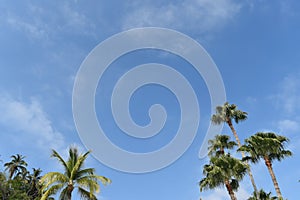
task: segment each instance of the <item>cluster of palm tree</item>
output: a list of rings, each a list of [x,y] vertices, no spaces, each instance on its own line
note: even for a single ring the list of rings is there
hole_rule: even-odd
[[[54,149],[51,156],[57,159],[63,167],[64,171],[63,173],[59,172],[50,172],[41,177],[41,169],[33,169],[31,174],[27,169],[27,164],[25,160],[25,157],[19,154],[11,156],[12,160],[4,164],[5,172],[0,172],[0,200],[54,200],[54,195],[59,195],[59,200],[71,200],[73,191],[76,189],[80,195],[82,199],[91,200],[95,200],[98,198],[94,195],[100,191],[99,181],[105,185],[112,182],[111,180],[103,176],[96,175],[94,168],[84,168],[84,164],[90,152],[90,151],[80,155],[76,147],[70,147],[69,152],[69,156],[67,160],[64,160]]]
[[[234,192],[238,189],[240,180],[241,181],[247,173],[248,174],[254,190],[253,195],[249,200],[260,200],[283,199],[272,165],[273,161],[276,160],[280,161],[285,158],[292,155],[291,151],[285,149],[285,145],[288,141],[288,138],[276,134],[272,132],[259,132],[246,139],[244,145],[242,145],[232,122],[233,120],[237,123],[246,119],[247,119],[247,113],[237,109],[237,105],[226,103],[222,106],[218,106],[216,109],[216,113],[212,117],[212,122],[217,124],[226,123],[231,130],[237,142],[230,141],[230,137],[226,135],[217,135],[214,139],[209,141],[209,164],[204,165],[203,172],[204,178],[199,182],[200,190],[201,191],[205,189],[212,189],[224,185],[226,188],[232,200],[237,200],[236,196]],[[273,182],[277,197],[272,197],[271,193],[267,193],[262,190],[258,191],[248,162],[257,163],[261,160],[264,161]],[[229,151],[235,148],[237,145],[237,152],[241,152],[242,158],[240,159],[232,157]]]
[[[0,199],[15,199],[34,200],[40,198],[40,186],[39,181],[41,177],[41,169],[33,168],[31,173],[27,169],[27,164],[25,160],[24,161],[25,157],[19,154],[11,156],[11,161],[4,164],[5,170],[8,172],[7,176],[4,172],[0,172]]]

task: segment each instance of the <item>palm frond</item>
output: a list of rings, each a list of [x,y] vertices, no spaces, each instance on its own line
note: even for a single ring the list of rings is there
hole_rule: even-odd
[[[65,175],[58,172],[50,172],[46,174],[41,178],[40,182],[42,183],[43,187],[43,189],[45,189],[49,187],[51,185],[55,183],[67,183],[69,179]]]
[[[92,193],[87,191],[87,190],[84,189],[80,187],[78,189],[79,196],[80,194],[81,199],[88,200],[97,200],[96,196]]]
[[[54,157],[58,159],[58,160],[63,166],[66,171],[69,171],[69,169],[64,159],[60,156],[58,152],[56,152],[53,148],[52,151],[51,157]]]
[[[64,184],[60,183],[60,184],[53,185],[45,191],[46,192],[42,195],[41,200],[47,200],[47,198],[56,193],[64,187]]]

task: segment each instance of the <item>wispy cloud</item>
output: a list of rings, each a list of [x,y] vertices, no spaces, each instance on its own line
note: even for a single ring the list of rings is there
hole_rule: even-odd
[[[299,136],[300,126],[300,117],[299,113],[300,109],[300,81],[299,76],[300,74],[296,72],[296,73],[285,76],[281,82],[277,93],[271,98],[275,103],[279,119],[275,122],[276,128],[280,134],[287,136],[290,140],[289,149],[294,151],[298,151],[300,142]]]
[[[206,0],[185,0],[183,1],[178,1],[169,3],[162,5],[155,5],[153,2],[149,3],[138,3],[134,4],[131,8],[131,12],[128,12],[124,18],[123,23],[123,29],[138,27],[149,26],[158,26],[170,28],[180,29],[195,31],[202,33],[220,28],[235,16],[239,12],[242,5],[236,1],[230,0],[218,0],[214,1]]]
[[[283,119],[285,120],[280,120],[278,123],[278,125],[280,132],[285,133],[295,133],[300,131],[300,122],[298,121],[287,119]]]
[[[8,4],[5,10],[0,7],[0,11],[2,11],[0,23],[7,25],[13,29],[20,32],[32,40],[43,40],[45,44],[45,42],[50,42],[54,39],[61,38],[65,34],[79,35],[90,36],[95,36],[95,26],[92,19],[91,21],[80,9],[76,8],[76,4],[72,4],[66,1],[63,1],[58,4],[49,2],[45,5],[31,2],[31,3],[24,4],[22,10],[19,12],[14,12],[10,5]]]
[[[281,83],[278,93],[275,95],[275,99],[277,104],[277,108],[289,115],[297,114],[300,109],[300,84],[299,73],[298,73],[294,75],[289,75],[285,77]]]
[[[60,132],[56,131],[51,122],[42,108],[41,104],[36,100],[32,99],[30,103],[26,103],[18,100],[16,100],[4,95],[0,95],[0,126],[5,128],[11,132],[12,138],[21,141],[23,146],[27,146],[27,148],[36,148],[36,150],[42,150],[48,152],[50,148],[59,149],[65,146],[65,141],[63,136]],[[14,144],[11,140],[11,147],[19,144]],[[31,143],[25,143],[31,140]]]

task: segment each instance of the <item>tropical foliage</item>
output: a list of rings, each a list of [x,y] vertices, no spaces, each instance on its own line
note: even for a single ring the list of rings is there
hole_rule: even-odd
[[[234,127],[232,122],[233,120],[236,124],[247,119],[248,113],[244,111],[238,110],[238,107],[234,104],[230,104],[226,101],[223,106],[217,106],[216,109],[216,114],[212,115],[211,121],[216,124],[226,123],[228,125],[232,132],[235,138],[239,148],[240,146],[241,148],[241,143],[235,128]],[[255,193],[257,194],[257,187],[251,170],[249,166],[248,167],[248,171],[247,171]],[[241,152],[243,157],[245,156],[243,152]]]
[[[96,193],[100,191],[100,186],[98,181],[105,185],[111,182],[111,180],[103,176],[95,175],[95,168],[84,168],[84,163],[90,151],[83,154],[79,154],[77,148],[71,147],[69,150],[69,158],[65,161],[54,149],[52,152],[52,157],[56,158],[64,168],[64,173],[56,172],[50,172],[44,175],[41,180],[43,194],[41,200],[45,200],[52,195],[60,191],[59,200],[71,200],[73,189],[77,188],[79,195],[84,199],[96,200],[95,192]]]
[[[233,158],[230,154],[225,152],[225,149],[232,149],[236,144],[235,142],[231,141],[229,136],[225,135],[217,135],[214,140],[210,140],[209,143],[210,144],[209,149],[210,160],[209,164],[204,166],[203,171],[204,178],[199,182],[200,190],[201,191],[204,189],[213,189],[219,187],[223,185],[225,186],[232,200],[236,200],[236,197],[234,193],[239,187],[239,181],[241,181],[247,171],[247,165],[239,159]]]
[[[41,177],[41,170],[33,168],[32,174],[26,168],[27,164],[24,159],[25,157],[19,154],[11,156],[12,160],[9,162],[4,164],[8,173],[8,175],[4,172],[0,172],[0,199],[11,200],[37,200],[41,197],[39,181]]]
[[[274,160],[280,161],[287,157],[292,155],[291,151],[285,149],[285,143],[288,142],[288,138],[276,134],[272,132],[259,132],[245,140],[245,145],[239,148],[239,151],[243,151],[248,153],[249,155],[244,158],[244,160],[248,160],[254,163],[258,163],[262,159],[264,160],[266,167],[267,167],[274,185],[278,198],[282,198],[282,196],[277,179],[273,170],[272,164]]]
[[[4,164],[5,170],[4,172],[0,172],[0,200],[54,200],[54,198],[50,196],[60,191],[60,200],[66,200],[71,199],[72,191],[76,188],[81,196],[81,199],[96,200],[95,192],[96,193],[100,191],[100,187],[98,181],[102,182],[104,184],[110,183],[112,181],[105,177],[97,175],[94,168],[84,168],[84,164],[88,155],[89,155],[90,151],[83,154],[79,154],[77,148],[73,147],[69,149],[69,157],[66,162],[54,149],[52,152],[52,156],[58,159],[64,168],[64,173],[56,172],[50,172],[42,176],[41,174],[42,170],[39,168],[33,168],[30,173],[27,169],[27,164],[24,156],[18,154],[11,156],[12,160]]]
[[[22,175],[26,176],[27,169],[26,168],[27,164],[24,159],[25,157],[19,154],[16,154],[11,156],[12,160],[9,162],[4,164],[4,167],[5,165],[7,171],[9,171],[9,179],[13,179],[12,178],[15,174],[19,175],[23,174]]]
[[[254,195],[247,199],[250,200],[275,200],[279,199],[275,196],[271,196],[271,192],[267,193],[263,190],[262,189],[258,191],[258,197],[260,198],[257,198],[255,193],[252,194]]]

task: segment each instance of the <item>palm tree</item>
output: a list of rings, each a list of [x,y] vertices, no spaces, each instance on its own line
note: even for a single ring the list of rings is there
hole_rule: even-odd
[[[200,181],[200,190],[209,188],[210,189],[217,187],[224,184],[226,187],[231,199],[236,199],[233,191],[238,189],[238,181],[242,179],[244,172],[246,169],[246,165],[239,160],[231,157],[230,154],[225,154],[225,149],[233,149],[237,145],[235,142],[231,141],[229,136],[225,135],[216,135],[214,139],[208,141],[209,145],[208,150],[209,150],[210,162],[209,164],[204,166],[203,173],[206,177]],[[232,170],[236,170],[236,172],[230,171]]]
[[[282,195],[275,175],[273,170],[272,163],[275,160],[281,161],[284,158],[292,155],[292,152],[288,150],[285,150],[285,143],[288,142],[288,138],[276,134],[272,132],[259,132],[245,140],[245,145],[244,145],[237,150],[241,151],[248,152],[249,156],[245,157],[244,160],[249,160],[254,163],[257,163],[260,159],[264,160],[269,172],[275,188],[278,198],[281,199]]]
[[[12,160],[9,162],[4,164],[4,165],[9,172],[9,179],[11,180],[14,174],[19,174],[24,173],[28,170],[26,168],[27,164],[24,159],[26,157],[19,154],[16,154],[11,156]]]
[[[247,112],[246,112],[239,110],[235,104],[230,104],[226,101],[223,106],[217,106],[216,109],[216,114],[212,115],[211,121],[216,124],[226,123],[228,125],[232,132],[238,144],[238,147],[241,147],[241,143],[236,131],[233,125],[232,121],[233,121],[238,124],[238,123],[247,119]],[[257,194],[257,187],[255,183],[253,175],[251,171],[250,167],[248,167],[248,174],[250,178],[255,193]],[[244,153],[242,152],[241,151],[242,157],[245,157]],[[258,194],[257,197],[259,199]]]
[[[39,184],[39,180],[40,180],[42,176],[41,175],[42,171],[39,167],[38,169],[34,168],[33,167],[33,171],[31,175],[30,173],[27,178],[28,179],[28,183],[30,187],[29,188],[27,194],[33,198],[33,199],[37,198],[40,194],[40,189],[41,185]]]
[[[267,193],[263,190],[261,189],[262,190],[258,191],[259,199],[260,200],[274,200],[279,199],[275,196],[271,196],[271,192]],[[253,193],[253,196],[247,199],[250,200],[258,200],[256,197],[256,195],[257,194]]]
[[[216,135],[214,139],[208,141],[209,144],[208,151],[209,156],[217,156],[224,155],[225,153],[225,149],[232,149],[237,145],[234,141],[230,141],[230,136],[226,135]]]
[[[226,188],[230,196],[231,200],[236,200],[236,197],[234,191],[238,190],[239,184],[239,180],[240,182],[246,173],[247,169],[247,165],[243,162],[238,159],[231,157],[230,154],[225,154],[218,157],[215,156],[210,158],[210,163],[204,166],[203,173],[204,177],[199,183],[201,193],[203,189],[213,189],[220,186],[225,185]]]
[[[83,168],[83,165],[90,151],[79,155],[77,148],[71,147],[69,150],[69,157],[66,162],[55,150],[52,150],[52,157],[55,157],[61,163],[64,168],[64,173],[56,172],[51,172],[46,174],[41,178],[42,188],[43,194],[41,200],[46,200],[50,196],[60,191],[61,191],[59,199],[62,200],[71,200],[73,190],[76,188],[83,199],[89,199],[93,200],[97,199],[95,195],[96,192],[99,192],[100,188],[98,181],[101,181],[104,185],[111,182],[111,180],[105,177],[101,176],[95,174],[95,168]]]
[[[247,119],[247,112],[242,111],[237,109],[237,106],[234,104],[230,104],[227,102],[222,106],[217,106],[216,109],[216,114],[213,115],[211,119],[213,123],[218,124],[220,124],[225,122],[230,128],[239,146],[241,146],[241,143],[234,127],[232,123],[232,119],[233,121],[234,119],[235,123],[238,123]]]

